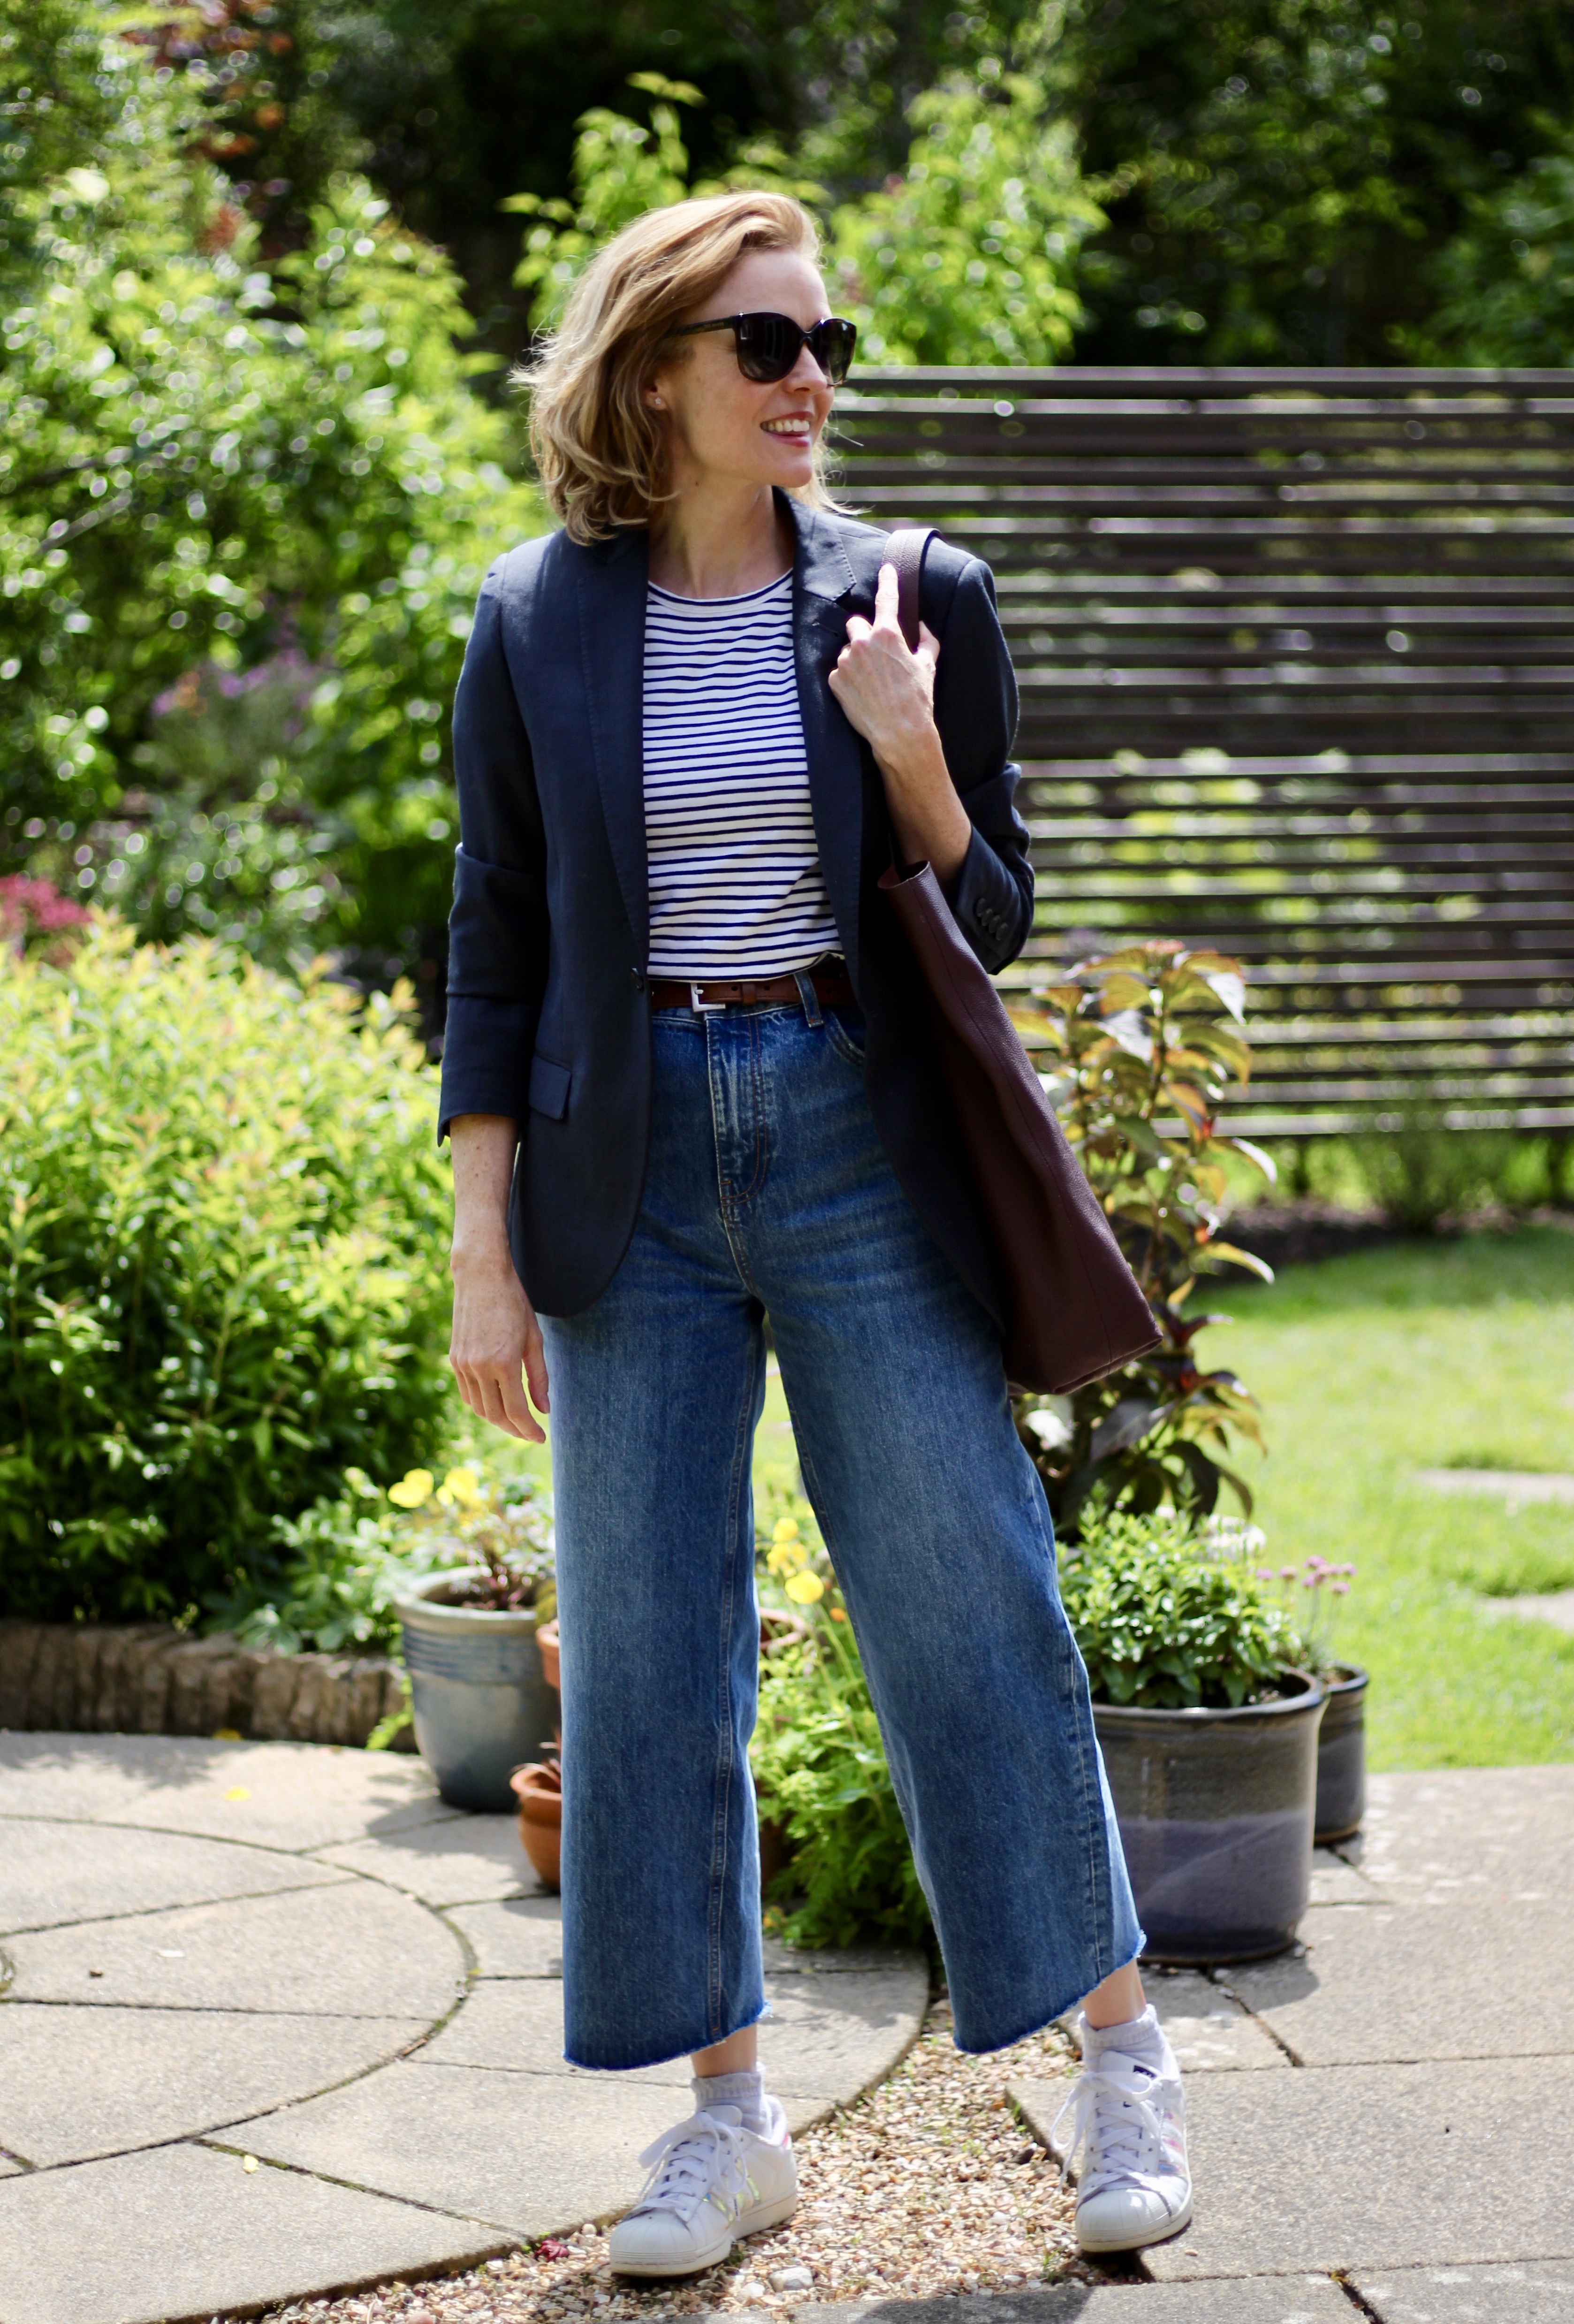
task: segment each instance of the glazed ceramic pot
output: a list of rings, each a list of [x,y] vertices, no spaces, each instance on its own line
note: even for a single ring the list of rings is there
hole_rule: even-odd
[[[440,1602],[440,1593],[481,1568],[425,1577],[398,1601],[417,1745],[448,1804],[480,1812],[508,1812],[515,1805],[510,1773],[539,1752],[559,1721],[557,1701],[544,1675],[535,1616],[529,1609],[502,1612]]]
[[[1149,1960],[1170,1963],[1214,1963],[1262,1958],[1289,1946],[1309,1900],[1317,1771],[1317,1737],[1326,1699],[1321,1682],[1304,1674],[1286,1673],[1281,1698],[1239,1709],[1140,1710],[1094,1703],[1094,1717]]]
[[[1315,1826],[1315,1839],[1318,1844],[1349,1839],[1358,1831],[1364,1815],[1366,1789],[1364,1716],[1369,1674],[1353,1666],[1336,1666],[1322,1676],[1327,1700],[1319,1738]]]

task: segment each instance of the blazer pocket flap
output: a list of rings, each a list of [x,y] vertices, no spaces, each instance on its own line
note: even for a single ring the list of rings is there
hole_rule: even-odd
[[[529,1086],[529,1102],[531,1109],[554,1119],[563,1119],[566,1112],[572,1069],[537,1053],[532,1059]]]

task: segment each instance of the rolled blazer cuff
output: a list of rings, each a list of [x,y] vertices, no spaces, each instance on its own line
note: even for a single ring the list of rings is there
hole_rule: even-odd
[[[522,1124],[528,1111],[529,1077],[540,1007],[538,1000],[514,1001],[462,993],[449,997],[444,1047],[437,1138],[441,1143],[455,1118],[472,1113],[508,1117]]]
[[[545,877],[484,862],[460,846],[456,852],[455,900],[450,921],[449,995],[538,1002],[546,983],[548,928]]]
[[[950,899],[953,916],[986,971],[994,974],[1019,954],[1031,927],[1033,904],[990,841],[975,827]]]

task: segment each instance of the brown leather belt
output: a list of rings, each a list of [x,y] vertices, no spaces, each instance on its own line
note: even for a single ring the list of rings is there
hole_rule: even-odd
[[[685,1008],[701,1011],[733,1006],[765,1006],[800,1002],[801,997],[796,977],[789,973],[765,980],[715,980],[694,983],[674,980],[653,980],[647,987],[652,1010]],[[823,1007],[837,1009],[856,1005],[856,997],[844,967],[812,969],[808,973],[816,996]]]

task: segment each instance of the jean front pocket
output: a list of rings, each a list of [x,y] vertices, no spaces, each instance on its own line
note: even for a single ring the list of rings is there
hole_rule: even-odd
[[[865,1062],[866,1038],[866,1021],[861,1010],[854,1006],[826,1010],[824,1020],[825,1032],[832,1047],[843,1061],[861,1072]]]

